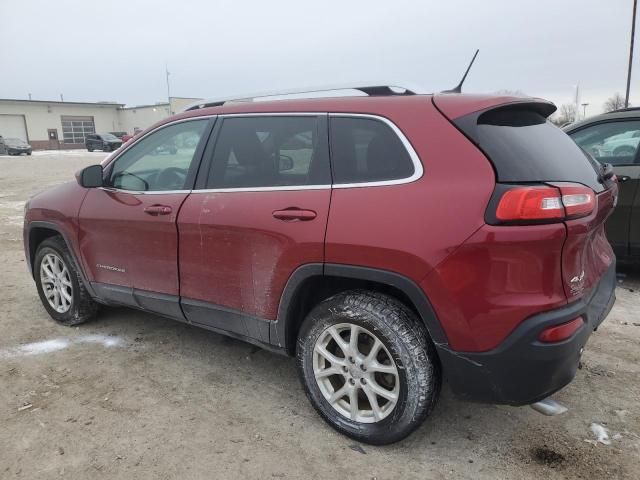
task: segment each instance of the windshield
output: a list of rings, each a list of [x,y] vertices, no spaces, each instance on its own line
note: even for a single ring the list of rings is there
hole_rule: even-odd
[[[102,134],[101,136],[103,140],[107,140],[111,141],[115,140],[119,140],[118,138],[113,135],[109,133],[105,134]]]
[[[25,141],[17,138],[5,138],[4,140],[6,144],[22,144],[26,143]]]

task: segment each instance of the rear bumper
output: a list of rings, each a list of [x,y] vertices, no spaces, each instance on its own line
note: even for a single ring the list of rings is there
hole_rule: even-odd
[[[572,381],[577,370],[582,350],[591,334],[607,316],[615,301],[615,289],[616,283],[615,264],[613,262],[589,296],[564,307],[536,315],[526,320],[511,333],[503,343],[493,350],[479,353],[456,352],[440,346],[438,350],[446,379],[457,396],[472,401],[501,404],[522,405],[533,403],[549,396]],[[550,344],[538,341],[539,333],[546,328],[572,320],[581,315],[586,323],[572,337],[562,342]]]

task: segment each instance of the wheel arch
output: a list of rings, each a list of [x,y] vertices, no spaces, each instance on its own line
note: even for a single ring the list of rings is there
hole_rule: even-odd
[[[47,239],[56,236],[60,236],[65,243],[70,254],[80,274],[83,284],[92,297],[96,296],[85,274],[82,264],[80,263],[72,244],[63,230],[55,223],[44,221],[34,221],[29,224],[25,230],[25,251],[28,268],[33,278],[35,279],[34,261],[37,249],[40,244]]]
[[[413,310],[423,322],[433,342],[438,345],[446,345],[448,341],[443,329],[425,293],[414,281],[403,275],[389,271],[367,267],[337,264],[318,264],[304,265],[295,270],[288,280],[280,300],[276,321],[271,324],[270,343],[285,350],[287,354],[294,355],[297,336],[301,325],[308,312],[319,302],[339,292],[361,288],[387,294],[397,299]]]

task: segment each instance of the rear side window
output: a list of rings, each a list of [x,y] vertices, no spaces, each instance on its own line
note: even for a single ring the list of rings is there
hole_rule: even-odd
[[[508,183],[565,181],[582,183],[598,192],[603,190],[603,185],[598,181],[600,165],[571,140],[569,136],[546,119],[543,115],[532,109],[520,107],[508,107],[495,109],[481,114],[472,114],[457,120],[456,125],[462,130],[482,149],[494,166],[499,182]]]
[[[291,186],[330,185],[330,171],[327,145],[326,120],[313,116],[257,116],[224,118],[216,143],[212,163],[205,188],[250,188]]]
[[[393,180],[411,177],[414,172],[414,166],[409,153],[396,133],[383,121],[369,118],[357,117],[336,117],[330,118],[331,156],[334,180],[334,184],[341,184]]]

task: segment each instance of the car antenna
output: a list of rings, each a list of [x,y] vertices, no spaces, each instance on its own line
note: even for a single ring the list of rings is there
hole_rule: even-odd
[[[461,93],[462,86],[475,60],[479,52],[478,48],[475,53],[462,78],[457,86],[452,89],[443,91],[440,93]]]

